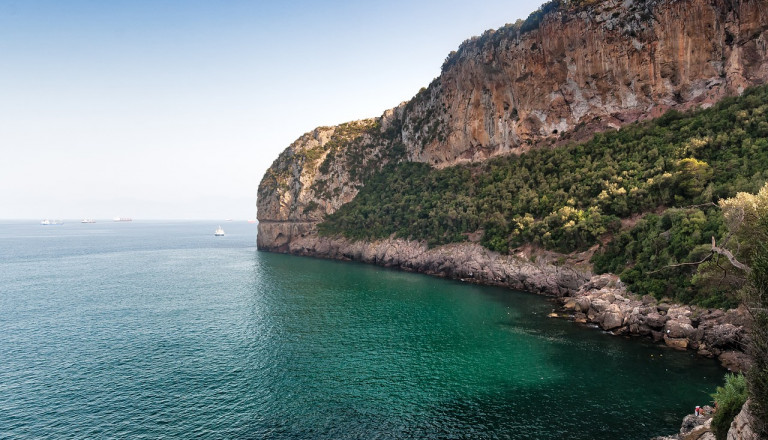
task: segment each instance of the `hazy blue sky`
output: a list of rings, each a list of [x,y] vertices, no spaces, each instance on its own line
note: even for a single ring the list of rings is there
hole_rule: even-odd
[[[445,56],[467,38],[528,16],[543,0],[510,1],[494,0],[291,1],[199,0],[0,0],[0,214],[0,218],[71,218],[96,217],[236,219],[255,218],[256,190],[262,175],[279,153],[300,135],[318,126],[375,116],[409,98],[438,75]]]

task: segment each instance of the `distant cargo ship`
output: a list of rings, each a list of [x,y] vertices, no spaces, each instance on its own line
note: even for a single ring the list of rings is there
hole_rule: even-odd
[[[82,220],[81,219],[81,223],[96,223],[96,221],[94,219],[86,218]]]
[[[114,216],[113,221],[118,222],[131,222],[132,220],[132,218],[122,217],[115,217]]]

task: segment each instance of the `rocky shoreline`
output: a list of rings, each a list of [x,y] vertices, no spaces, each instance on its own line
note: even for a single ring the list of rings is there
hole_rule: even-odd
[[[690,414],[685,416],[681,425],[680,431],[676,434],[669,436],[661,436],[655,437],[651,440],[716,440],[716,436],[712,430],[711,424],[715,409],[710,406],[705,406],[701,408],[701,415]],[[750,402],[747,401],[732,422],[727,433],[727,440],[759,440],[751,428],[751,417],[749,414],[749,408]]]
[[[328,238],[309,233],[298,236],[278,248],[259,245],[262,250],[331,259],[355,261],[481,284],[506,287],[555,297],[563,308],[552,316],[569,318],[577,323],[594,325],[612,334],[622,336],[645,337],[679,350],[693,350],[704,357],[717,357],[724,367],[732,371],[744,371],[748,366],[748,357],[743,351],[747,336],[745,329],[748,316],[746,310],[740,308],[726,311],[660,302],[649,296],[641,298],[628,292],[616,275],[594,275],[587,269],[559,263],[555,259],[547,258],[526,259],[519,256],[501,255],[474,243],[463,243],[430,248],[424,243],[399,239],[389,239],[372,242],[354,241],[336,237]]]
[[[744,308],[732,309],[727,311],[659,302],[655,298],[648,296],[640,298],[628,292],[616,275],[595,275],[573,295],[559,299],[568,315],[577,323],[592,323],[615,335],[646,337],[675,349],[692,350],[705,357],[717,357],[724,367],[732,371],[745,371],[749,364],[749,358],[744,352],[747,335],[744,329],[749,316]]]

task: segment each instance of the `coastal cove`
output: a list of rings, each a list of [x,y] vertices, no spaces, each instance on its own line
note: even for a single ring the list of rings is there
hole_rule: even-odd
[[[560,262],[545,254],[533,258],[522,255],[501,255],[473,243],[453,244],[429,248],[424,242],[395,239],[371,241],[354,241],[339,237],[320,237],[312,233],[301,234],[288,244],[276,247],[269,244],[274,241],[275,230],[280,231],[286,226],[274,223],[259,223],[259,249],[332,259],[356,261],[490,286],[497,286],[555,297],[562,307],[550,315],[569,318],[577,323],[593,325],[619,336],[644,337],[676,349],[696,351],[699,355],[718,358],[724,367],[732,371],[745,371],[749,366],[749,359],[744,351],[747,311],[742,307],[726,311],[658,301],[649,296],[640,297],[629,292],[617,276],[609,274],[593,275],[588,266],[572,262]]]
[[[199,222],[133,222],[129,224],[96,223],[88,226],[70,222],[52,229],[29,223],[3,223],[0,235],[1,330],[6,337],[0,342],[0,383],[7,398],[0,406],[0,436],[18,438],[120,436],[230,438],[541,438],[646,439],[678,430],[681,418],[697,405],[707,404],[724,371],[715,361],[640,340],[627,340],[547,316],[556,306],[545,297],[498,287],[488,287],[367,265],[255,251],[256,226],[237,222],[223,224],[226,237],[213,237],[214,224]]]

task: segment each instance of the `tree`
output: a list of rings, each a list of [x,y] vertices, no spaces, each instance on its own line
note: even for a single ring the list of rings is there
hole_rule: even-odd
[[[750,407],[754,432],[761,438],[768,438],[768,183],[757,194],[739,193],[734,197],[719,202],[729,231],[720,246],[716,246],[713,238],[712,255],[724,256],[733,267],[745,273],[744,282],[740,289],[744,303],[750,312],[752,319],[748,352],[752,358],[753,364],[746,376],[749,393],[752,403]]]
[[[680,192],[687,198],[691,198],[702,193],[713,174],[711,167],[705,162],[692,158],[686,158],[681,160],[677,164],[678,169],[677,180],[677,185]]]
[[[752,314],[753,322],[749,352],[753,360],[753,366],[747,374],[747,380],[752,401],[750,408],[753,417],[753,431],[758,434],[758,438],[768,438],[768,245],[762,241],[757,244],[753,257],[749,281],[749,287],[746,291],[745,302]],[[768,231],[768,217],[761,218],[762,232]]]

